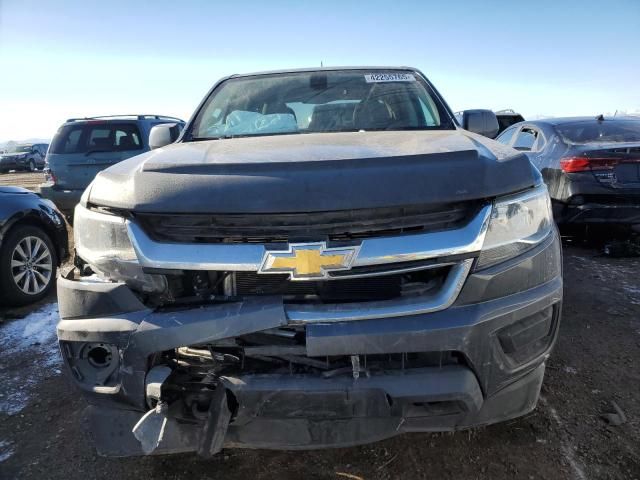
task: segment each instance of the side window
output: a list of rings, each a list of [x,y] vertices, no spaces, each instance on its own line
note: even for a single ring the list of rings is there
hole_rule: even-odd
[[[515,133],[517,129],[515,127],[511,127],[502,132],[495,140],[503,144],[508,145],[510,144],[514,134]]]
[[[513,147],[518,150],[525,151],[531,151],[536,141],[536,137],[538,132],[533,129],[529,127],[523,127],[519,132],[514,143]]]
[[[134,150],[142,148],[139,131],[134,125],[123,125],[115,128],[115,146],[117,150]]]

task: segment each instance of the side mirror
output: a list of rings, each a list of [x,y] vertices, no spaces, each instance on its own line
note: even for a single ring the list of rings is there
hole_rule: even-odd
[[[149,135],[149,145],[150,149],[160,148],[176,141],[179,136],[182,129],[182,125],[175,123],[168,123],[154,126],[152,128]]]
[[[479,109],[475,109],[473,110],[465,110],[457,117],[462,127],[467,130],[493,139],[497,134],[499,130],[499,125],[496,115],[491,110]]]

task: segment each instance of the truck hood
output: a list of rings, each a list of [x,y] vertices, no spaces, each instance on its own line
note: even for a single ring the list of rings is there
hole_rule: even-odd
[[[539,174],[524,155],[492,140],[461,130],[439,131],[361,132],[305,134],[225,139],[175,144],[128,159],[100,172],[90,187],[89,203],[141,212],[198,213],[277,213],[323,211],[453,202],[497,196],[528,188],[539,182]]]

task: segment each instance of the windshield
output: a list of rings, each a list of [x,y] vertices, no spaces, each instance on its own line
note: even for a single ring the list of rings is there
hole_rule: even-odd
[[[31,148],[33,148],[29,145],[19,145],[9,148],[8,153],[27,153],[31,152]]]
[[[640,120],[606,120],[601,122],[577,122],[560,125],[556,127],[559,134],[569,143],[577,143],[581,144],[588,143],[619,142],[640,142]]]
[[[225,80],[211,95],[200,110],[191,129],[191,139],[195,140],[241,136],[249,136],[327,132],[341,132],[363,130],[417,130],[455,128],[442,104],[432,92],[427,83],[413,73],[354,70],[329,72],[306,72],[255,76]]]

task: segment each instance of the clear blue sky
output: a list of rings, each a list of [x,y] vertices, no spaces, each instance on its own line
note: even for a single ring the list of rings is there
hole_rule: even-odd
[[[528,117],[607,113],[619,110],[640,111],[640,0],[526,1],[334,1],[186,1],[0,0],[0,140],[51,137],[63,120],[75,116],[123,113],[160,113],[187,118],[216,79],[227,74],[278,68],[329,65],[411,65],[423,70],[455,110],[467,108],[515,108]]]

